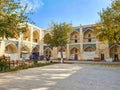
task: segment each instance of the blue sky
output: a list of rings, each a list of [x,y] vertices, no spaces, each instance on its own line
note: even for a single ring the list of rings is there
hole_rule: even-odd
[[[42,28],[48,28],[50,23],[52,20],[56,22],[65,22],[69,23],[72,22],[73,26],[85,25],[92,24],[96,23],[99,19],[99,17],[98,12],[104,8],[105,8],[110,5],[111,0],[22,0],[26,2],[23,3],[28,3],[29,7],[28,5],[28,12],[31,8],[32,6],[34,13],[33,15],[30,15],[30,18],[34,21],[36,26],[38,26]]]

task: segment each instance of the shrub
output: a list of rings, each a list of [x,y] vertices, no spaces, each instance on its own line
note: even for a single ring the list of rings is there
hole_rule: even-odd
[[[33,61],[35,65],[38,64],[38,60],[33,60]]]
[[[0,62],[0,71],[6,71],[9,67],[8,63],[6,62],[8,61],[3,60],[1,61]]]

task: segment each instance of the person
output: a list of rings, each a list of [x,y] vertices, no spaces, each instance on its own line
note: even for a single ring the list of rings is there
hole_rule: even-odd
[[[52,60],[52,56],[50,56],[50,63],[54,62]]]
[[[46,55],[46,58],[48,62],[49,60],[49,55]]]

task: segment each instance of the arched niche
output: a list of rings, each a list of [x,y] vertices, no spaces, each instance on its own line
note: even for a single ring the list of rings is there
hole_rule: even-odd
[[[5,48],[5,53],[11,54],[19,52],[18,51],[18,50],[16,46],[13,44],[12,43],[8,44]]]
[[[80,41],[80,36],[78,32],[75,31],[71,33],[70,38],[70,43],[79,43]]]
[[[39,41],[39,35],[38,31],[34,31],[33,34],[33,41],[34,43],[38,43]]]
[[[114,44],[116,45],[112,45],[110,48],[110,57],[113,58],[114,61],[119,61],[120,59],[120,45]]]

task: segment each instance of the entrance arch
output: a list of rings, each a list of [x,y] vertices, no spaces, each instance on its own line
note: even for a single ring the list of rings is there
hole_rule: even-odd
[[[32,50],[32,52],[39,52],[39,49],[36,47],[35,46]]]
[[[78,49],[74,47],[74,49],[73,47],[70,51],[71,56],[70,57],[71,60],[79,60],[79,53],[80,53],[79,49]]]
[[[5,53],[10,56],[10,60],[17,60],[17,54],[18,50],[16,46],[13,44],[12,43],[8,44],[5,48]]]
[[[22,46],[21,51],[21,55],[20,55],[22,59],[22,60],[26,60],[29,59],[30,53],[30,49],[26,46]]]
[[[111,46],[110,49],[110,57],[113,58],[114,61],[119,61],[120,57],[120,45],[116,45],[118,44]]]
[[[90,46],[89,46],[84,49],[83,58],[85,60],[93,60],[95,56],[96,57],[97,56],[96,53],[96,49]]]
[[[44,55],[47,56],[52,56],[52,50],[50,48],[46,48],[44,51]]]

